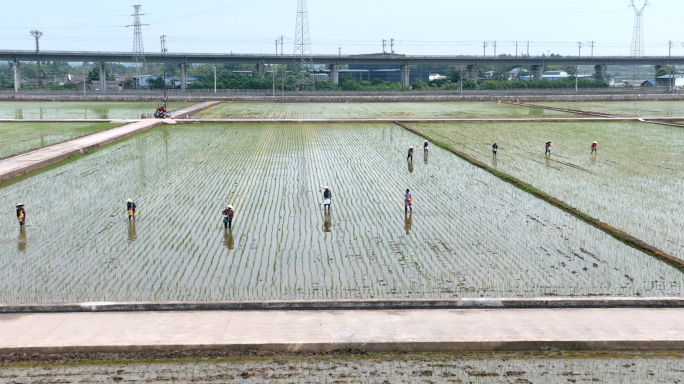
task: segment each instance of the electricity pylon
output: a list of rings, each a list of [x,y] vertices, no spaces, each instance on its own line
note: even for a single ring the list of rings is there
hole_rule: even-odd
[[[313,63],[310,37],[308,13],[307,4],[307,0],[298,0],[297,13],[297,20],[295,34],[294,52],[295,60],[295,67],[293,71],[295,82],[300,90],[310,90],[315,89],[314,67]]]
[[[650,5],[649,0],[645,0],[641,8],[637,8],[635,0],[631,0],[629,7],[634,9],[635,13],[635,20],[634,27],[631,50],[630,55],[633,57],[639,57],[644,55],[644,49],[643,26],[643,14],[646,7]]]
[[[134,65],[136,68],[136,75],[139,76],[139,81],[141,81],[140,77],[146,75],[144,47],[142,33],[142,26],[146,26],[143,23],[142,25],[140,17],[141,16],[140,11],[141,5],[133,5],[134,9],[134,14],[132,15],[134,18],[134,23],[126,27],[134,27],[133,54]]]

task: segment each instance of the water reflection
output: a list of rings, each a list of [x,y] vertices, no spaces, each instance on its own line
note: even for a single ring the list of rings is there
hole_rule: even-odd
[[[595,165],[597,162],[597,154],[591,154],[590,158],[590,162]]]
[[[19,252],[25,252],[27,247],[27,243],[26,230],[25,228],[21,228],[19,233],[17,246]]]
[[[128,223],[128,241],[131,242],[135,241],[137,239],[136,224],[135,220],[129,220]]]
[[[145,155],[146,151],[146,144],[142,138],[137,139],[137,148],[139,163],[138,161],[139,170],[139,174],[141,186],[146,186],[146,161],[145,163],[146,157]]]
[[[412,224],[412,212],[408,213],[405,213],[405,230],[407,235],[411,234],[410,233],[411,228]]]
[[[23,110],[21,108],[17,108],[16,110],[15,108],[15,119],[23,119]]]
[[[493,155],[492,158],[492,166],[493,168],[497,168],[498,164],[498,160],[496,155]]]
[[[425,153],[424,156],[424,164],[427,165],[428,163],[428,153]]]
[[[408,163],[408,169],[409,173],[413,173],[414,169],[412,161]]]
[[[323,231],[326,233],[330,233],[331,231],[331,214],[329,213],[325,214],[324,215]]]
[[[545,156],[545,166],[550,168],[551,166],[551,161],[550,156]]]
[[[230,250],[234,250],[234,240],[232,232],[232,229],[226,229],[228,230],[224,230],[224,246]]]

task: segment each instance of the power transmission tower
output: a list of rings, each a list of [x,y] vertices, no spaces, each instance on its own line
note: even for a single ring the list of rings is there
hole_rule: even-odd
[[[139,77],[138,87],[142,79],[140,78],[146,74],[145,62],[144,47],[142,33],[142,26],[146,26],[146,24],[142,24],[140,17],[141,16],[140,11],[141,5],[133,5],[134,9],[134,23],[126,27],[134,27],[133,56],[136,75]]]
[[[630,55],[633,57],[638,57],[643,56],[644,52],[643,25],[643,14],[646,7],[650,5],[649,0],[645,0],[643,5],[640,9],[635,5],[635,0],[631,0],[629,7],[634,9],[635,13],[635,19],[631,51]]]
[[[294,49],[295,63],[295,72],[294,70],[295,81],[300,90],[315,89],[315,80],[313,72],[314,68],[312,56],[307,3],[307,0],[298,0],[297,13],[297,19],[295,35],[295,45]]]
[[[160,38],[161,46],[161,52],[162,54],[166,54],[168,51],[167,47],[166,46],[166,35],[162,35]]]
[[[43,32],[36,30],[32,30],[30,31],[31,35],[35,38],[36,49],[35,52],[38,53],[39,53],[40,49],[39,45],[39,41],[43,34]]]
[[[30,32],[31,34],[35,39],[36,48],[35,52],[37,55],[40,51],[39,41],[43,34],[43,32],[36,30],[31,30]],[[42,88],[42,72],[40,67],[41,63],[39,59],[37,62],[38,66],[39,82],[39,88]]]

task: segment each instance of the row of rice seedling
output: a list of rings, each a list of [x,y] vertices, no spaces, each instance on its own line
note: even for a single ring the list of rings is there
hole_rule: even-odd
[[[207,125],[192,124],[158,128],[0,189],[0,206],[10,207],[0,225],[0,302],[41,302],[109,300],[178,300],[415,297],[521,297],[552,295],[589,295],[650,296],[682,294],[681,273],[472,166],[437,147],[427,157],[417,153],[412,165],[405,160],[406,147],[421,145],[421,138],[393,124]],[[20,233],[11,209],[17,200],[26,203],[29,227]],[[219,212],[228,202],[235,206],[234,230],[224,233]],[[333,190],[332,215],[322,214],[321,187],[328,184]],[[138,219],[130,225],[126,218],[124,200],[130,196],[138,205]],[[414,193],[414,214],[404,216],[403,193],[407,187]]]
[[[619,116],[663,117],[684,117],[684,103],[681,101],[598,101],[594,102],[542,102],[533,104],[558,108],[588,111]]]
[[[0,123],[0,158],[8,156],[32,149],[64,141],[85,135],[89,133],[116,126],[116,124],[102,123],[25,123]]]
[[[155,102],[0,102],[0,119],[139,119],[142,114],[152,114],[159,105]],[[182,103],[168,103],[169,110],[180,108],[190,104]]]
[[[502,123],[480,124],[417,124],[412,126],[432,137],[527,182],[589,215],[618,228],[654,246],[680,258],[684,258],[684,237],[680,229],[684,224],[684,217],[677,208],[684,205],[684,197],[679,193],[684,185],[684,132],[681,128],[636,122],[587,122],[583,123],[540,123],[534,124]],[[544,156],[544,144],[552,140],[552,156]],[[497,141],[500,149],[497,157],[492,157],[491,144]],[[590,144],[594,141],[598,142],[598,154],[591,154]]]
[[[479,118],[519,118],[554,117],[583,117],[578,115],[549,110],[489,102],[461,102],[417,103],[412,103],[224,103],[198,113],[193,117],[200,119],[398,119],[414,119],[418,118],[433,119]]]
[[[531,354],[494,354],[476,353],[468,355],[436,354],[417,355],[371,354],[364,355],[240,357],[210,359],[186,359],[173,361],[136,359],[129,361],[105,362],[90,362],[85,364],[51,363],[9,366],[3,368],[0,378],[10,380],[15,383],[52,382],[148,382],[152,383],[175,382],[211,383],[238,380],[245,383],[344,383],[348,382],[379,383],[409,383],[422,382],[447,383],[537,383],[599,382],[620,383],[677,383],[681,375],[681,354],[636,354],[624,356],[565,353]]]

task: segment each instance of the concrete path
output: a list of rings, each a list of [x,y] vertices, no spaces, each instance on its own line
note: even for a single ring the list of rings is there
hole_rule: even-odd
[[[68,352],[127,352],[145,350],[163,351],[185,349],[257,350],[277,352],[307,351],[320,352],[344,349],[362,349],[372,351],[530,350],[544,348],[609,350],[613,349],[668,350],[684,349],[684,309],[470,309],[464,310],[327,311],[234,311],[14,314],[0,314],[0,353],[27,352],[49,353]]]
[[[138,121],[71,140],[41,148],[4,159],[0,161],[0,181],[7,180],[58,162],[78,154],[86,152],[91,149],[108,144],[165,123],[175,123],[175,120],[168,120],[148,119]],[[207,108],[207,103],[200,103],[172,112],[177,116],[183,116]]]

